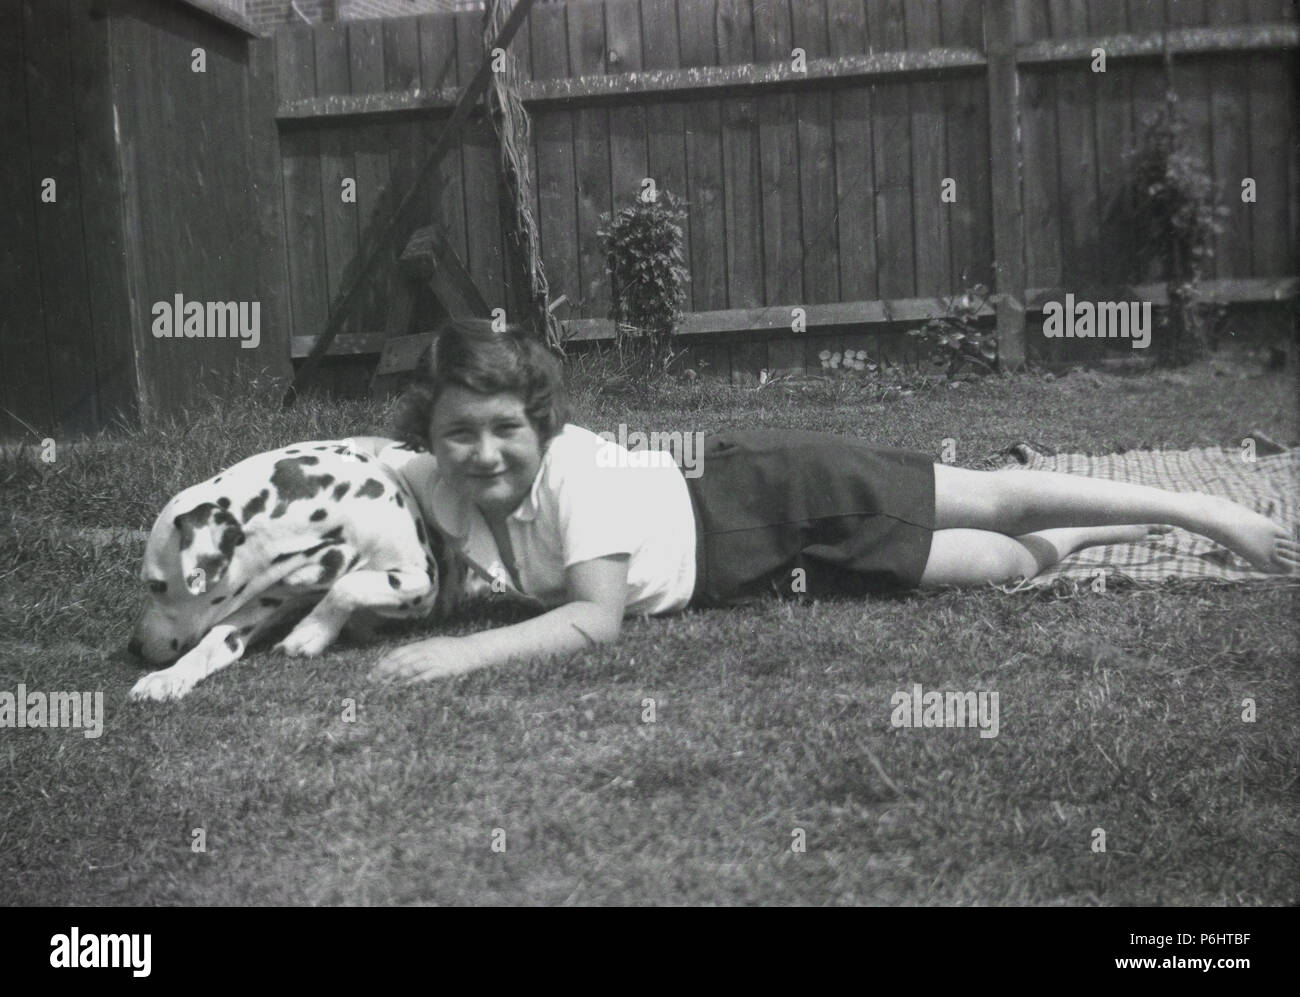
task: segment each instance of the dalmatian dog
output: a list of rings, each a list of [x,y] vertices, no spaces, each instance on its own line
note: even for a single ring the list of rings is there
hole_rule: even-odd
[[[157,518],[146,545],[140,579],[149,586],[149,599],[127,648],[151,664],[171,664],[140,678],[130,693],[138,701],[182,698],[201,680],[238,660],[250,645],[293,626],[274,648],[292,657],[321,654],[347,626],[349,636],[365,638],[378,618],[414,619],[447,606],[439,597],[439,557],[445,553],[435,534],[426,529],[408,486],[376,455],[395,441],[366,437],[362,440],[305,442],[253,456],[172,498]]]

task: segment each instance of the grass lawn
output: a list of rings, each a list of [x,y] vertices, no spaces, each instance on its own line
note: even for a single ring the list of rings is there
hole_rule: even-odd
[[[254,383],[197,407],[188,419],[61,449],[50,465],[28,452],[0,458],[0,690],[103,690],[106,722],[98,740],[72,730],[0,729],[0,902],[12,904],[1294,904],[1300,902],[1296,780],[1300,765],[1296,586],[1277,584],[1092,592],[1069,598],[991,590],[936,593],[865,602],[781,603],[626,623],[622,642],[559,662],[533,661],[410,689],[375,688],[364,678],[383,647],[338,646],[319,660],[286,662],[258,651],[170,706],[127,701],[138,670],[123,648],[142,596],[136,580],[141,540],[103,527],[146,529],[169,495],[256,451],[290,442],[384,431],[381,406],[310,401],[280,413],[273,388]],[[1021,439],[1060,450],[1234,445],[1254,429],[1287,444],[1300,443],[1295,377],[1241,356],[1211,360],[1179,374],[1123,378],[1082,372],[1054,380],[1032,373],[959,386],[836,381],[737,389],[699,381],[641,397],[606,390],[592,371],[575,378],[576,420],[592,429],[695,430],[772,426],[840,431],[936,454],[945,438],[957,440],[957,463],[972,466]],[[926,689],[998,691],[1000,734],[982,739],[974,729],[894,729],[890,697],[919,683]],[[466,631],[509,616],[498,606],[452,628]],[[1257,722],[1242,722],[1242,700],[1256,701]],[[358,702],[357,723],[341,720],[347,698]],[[207,851],[193,851],[193,829],[202,827]],[[1095,828],[1105,830],[1105,852],[1093,851]]]

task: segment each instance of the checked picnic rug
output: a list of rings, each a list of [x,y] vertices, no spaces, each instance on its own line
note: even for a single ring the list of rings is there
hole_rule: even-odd
[[[1194,491],[1226,497],[1271,518],[1296,532],[1300,517],[1300,448],[1258,457],[1252,462],[1244,461],[1242,449],[1205,448],[1177,451],[1141,450],[1095,456],[1079,453],[1047,455],[1022,442],[1006,450],[1001,469],[1015,468],[1063,472],[1137,483],[1175,491]],[[1145,586],[1157,585],[1176,580],[1202,580],[1214,582],[1266,581],[1296,584],[1297,578],[1264,574],[1212,541],[1179,528],[1138,544],[1111,545],[1084,549],[1016,588],[1068,588],[1093,583],[1098,568],[1106,569],[1107,585],[1118,579]]]

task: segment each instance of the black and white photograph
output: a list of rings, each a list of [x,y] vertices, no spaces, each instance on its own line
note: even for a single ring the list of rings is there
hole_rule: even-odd
[[[1300,905],[1300,384],[1300,18],[1288,0],[0,0],[0,892],[0,906],[32,908],[465,907],[1276,908]],[[1149,909],[1088,950],[1095,969],[1249,972],[1258,949],[1222,915],[1173,921]],[[36,964],[149,977],[156,938],[114,934],[103,910],[23,949]]]

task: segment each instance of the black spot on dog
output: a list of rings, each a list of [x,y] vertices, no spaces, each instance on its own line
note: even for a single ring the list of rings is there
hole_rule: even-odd
[[[342,526],[338,526],[325,533],[321,542],[303,550],[287,552],[277,555],[272,559],[272,563],[278,563],[297,556],[313,556],[325,548],[343,543]]]
[[[300,452],[298,449],[294,448],[293,449],[289,449],[284,452],[288,455],[294,455]]]
[[[364,484],[357,490],[356,494],[358,498],[376,498],[384,495],[384,489],[382,483],[372,478],[368,478]]]
[[[216,605],[226,600],[227,596],[221,595],[223,596],[218,596],[212,599],[211,602],[212,605]]]
[[[310,521],[319,521],[324,519],[328,514],[326,509],[322,508],[313,512],[310,517]]]
[[[391,572],[387,575],[390,586],[396,589],[400,588],[401,584],[399,577],[395,574]]]
[[[411,603],[413,605],[417,605],[421,603],[423,599],[423,595],[416,595],[413,599]]]
[[[341,500],[346,494],[350,487],[351,482],[341,482],[335,489],[333,495],[334,500],[337,501]]]
[[[405,503],[403,498],[400,492],[394,493],[395,500],[399,508],[404,508]]]
[[[248,583],[246,582],[238,588],[233,594],[234,597],[238,597],[246,588]]]
[[[155,593],[164,594],[167,590],[167,584],[165,581],[153,579],[148,582],[150,590]]]
[[[369,462],[370,458],[364,454],[358,453],[354,456],[356,456],[357,461],[364,463]]]
[[[259,599],[259,605],[263,607],[272,608],[278,607],[283,604],[283,600],[275,597],[264,596]]]
[[[211,503],[202,503],[192,509],[175,517],[173,523],[179,534],[179,548],[183,551],[188,549],[192,544],[197,531],[207,525],[213,513],[218,507]]]
[[[405,610],[409,608],[409,601],[404,600],[399,603],[398,610]]]
[[[304,467],[318,464],[320,459],[314,456],[304,456],[292,459],[283,459],[276,462],[274,471],[271,477],[271,483],[278,492],[278,500],[275,508],[271,514],[271,519],[283,516],[289,505],[298,500],[312,498],[321,491],[334,483],[334,476],[329,474],[311,475],[305,473]]]
[[[223,476],[219,475],[213,479],[212,481],[213,485],[221,482]]]
[[[226,509],[228,510],[231,504],[231,500],[227,497],[218,497],[217,503],[222,509]]]
[[[360,560],[361,556],[360,551],[359,553],[354,554],[347,566],[346,570],[350,572]]]
[[[241,516],[242,520],[246,523],[254,516],[259,514],[265,510],[269,493],[269,489],[262,489],[259,494],[244,505]]]
[[[337,577],[339,570],[342,566],[344,556],[342,552],[336,548],[326,552],[321,558],[319,563],[322,569],[322,573],[319,583],[331,582]]]
[[[231,652],[237,652],[239,647],[238,637],[233,633],[227,635],[224,642]]]

